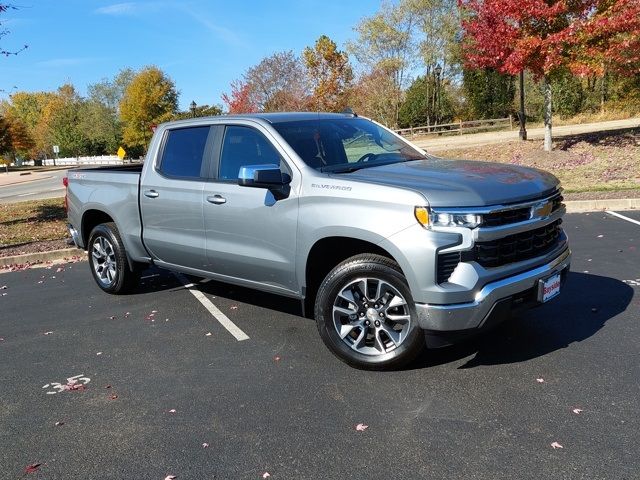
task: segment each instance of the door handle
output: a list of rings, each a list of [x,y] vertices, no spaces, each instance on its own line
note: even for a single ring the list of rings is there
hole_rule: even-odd
[[[212,196],[207,196],[206,200],[210,203],[215,204],[222,204],[226,203],[226,198],[220,195],[217,194]]]
[[[149,198],[156,198],[160,195],[159,194],[157,191],[153,190],[146,190],[145,192],[144,190],[144,195]]]

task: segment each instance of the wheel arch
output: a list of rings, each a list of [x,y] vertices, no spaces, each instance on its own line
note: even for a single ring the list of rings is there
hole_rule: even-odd
[[[312,314],[317,291],[322,281],[333,268],[346,259],[359,254],[368,253],[380,255],[396,262],[404,276],[401,265],[389,251],[370,241],[354,237],[340,236],[329,236],[318,239],[311,247],[306,257],[304,276],[305,312],[308,315]]]

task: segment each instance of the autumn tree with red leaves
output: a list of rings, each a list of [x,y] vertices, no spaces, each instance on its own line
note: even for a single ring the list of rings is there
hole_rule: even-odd
[[[576,75],[604,75],[608,70],[624,74],[640,74],[640,0],[458,0],[463,13],[464,53],[466,61],[471,68],[493,68],[501,72],[514,75],[526,69],[530,70],[537,80],[543,80],[545,87],[545,106],[544,110],[545,132],[544,150],[550,151],[552,146],[551,128],[552,106],[550,81],[554,73],[562,69],[568,69]]]
[[[249,113],[256,112],[258,109],[252,99],[251,91],[251,87],[248,83],[241,80],[236,80],[231,83],[231,94],[222,93],[222,99],[226,106],[228,113],[233,114]]]

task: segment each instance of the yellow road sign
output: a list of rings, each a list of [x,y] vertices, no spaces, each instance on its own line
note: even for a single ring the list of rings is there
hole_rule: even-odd
[[[120,146],[117,152],[118,157],[122,160],[125,156],[126,155],[126,151],[121,147]]]

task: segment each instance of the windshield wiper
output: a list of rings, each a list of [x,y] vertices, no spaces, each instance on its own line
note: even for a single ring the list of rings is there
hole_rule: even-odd
[[[359,165],[351,165],[347,166],[343,165],[335,165],[320,167],[320,171],[324,173],[350,173],[367,167],[369,165],[363,164]]]

